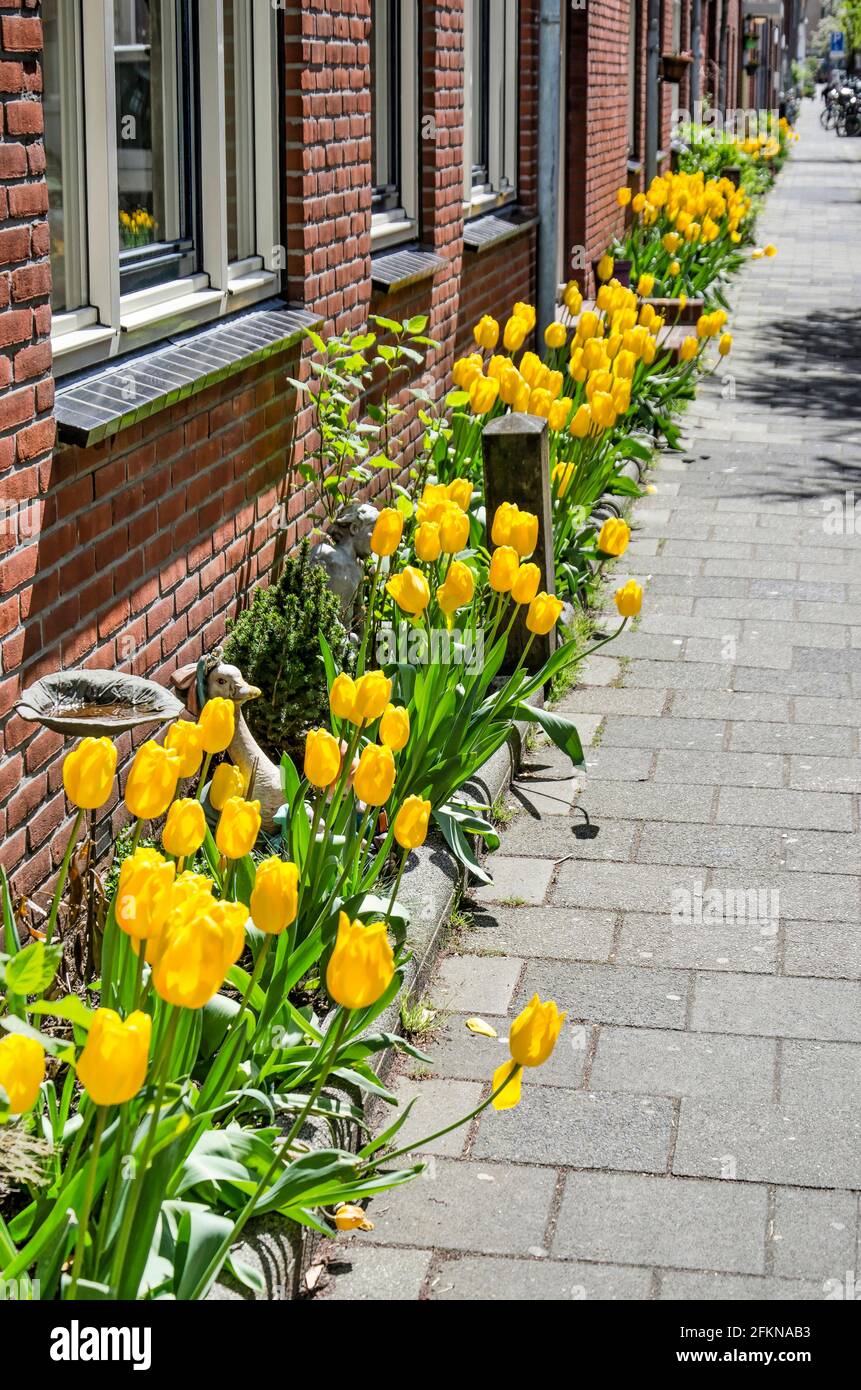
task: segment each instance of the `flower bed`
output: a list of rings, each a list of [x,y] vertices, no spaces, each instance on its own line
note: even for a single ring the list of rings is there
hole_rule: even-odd
[[[752,231],[753,205],[730,181],[685,173],[656,180],[634,209],[628,237],[601,259],[594,306],[569,284],[559,321],[545,327],[541,355],[526,347],[537,326],[532,306],[517,304],[503,327],[488,317],[475,326],[476,353],[454,364],[454,389],[440,409],[419,395],[425,440],[408,486],[396,484],[373,529],[362,638],[356,651],[333,647],[318,627],[320,677],[288,687],[308,721],[302,757],[280,756],[282,803],[274,828],[263,829],[252,778],[219,759],[233,740],[238,708],[230,698],[202,699],[198,720],[180,720],[137,750],[123,793],[134,830],[109,901],[96,978],[59,984],[65,891],[83,818],[109,801],[116,777],[117,751],[108,738],[86,738],[66,757],[62,779],[76,818],[45,928],[22,950],[9,885],[0,874],[3,921],[0,962],[0,1156],[11,1190],[0,1210],[0,1277],[50,1298],[204,1298],[223,1269],[258,1294],[261,1277],[234,1250],[250,1219],[275,1213],[321,1233],[365,1226],[362,1199],[413,1179],[423,1167],[413,1156],[436,1135],[400,1148],[397,1137],[406,1109],[375,1139],[363,1130],[362,1094],[370,1092],[394,1104],[372,1064],[389,1047],[422,1055],[379,1022],[401,993],[409,960],[408,915],[398,899],[405,867],[434,821],[462,866],[485,878],[474,843],[498,844],[491,822],[463,791],[521,721],[536,723],[578,766],[584,759],[576,727],[535,697],[582,649],[568,636],[539,664],[533,655],[558,627],[565,599],[586,608],[606,563],[624,556],[631,532],[623,519],[593,517],[602,496],[638,496],[629,463],[647,464],[656,438],[677,439],[675,418],[701,375],[732,349],[722,289]],[[398,455],[394,376],[426,346],[423,321],[375,320],[375,331],[321,348],[314,402],[321,423],[321,477],[336,456],[332,493],[341,503]],[[548,421],[552,538],[536,514],[507,502],[487,516],[482,465],[482,434],[492,419],[519,412]],[[536,996],[511,1026],[510,1056],[495,1073],[479,1110],[517,1105],[524,1069],[541,1065],[551,1053],[566,1015]],[[334,1144],[309,1150],[300,1138],[308,1119],[351,1122],[362,1134],[357,1154]],[[688,333],[646,301],[656,294],[703,296],[704,310]],[[272,743],[283,739],[276,672],[259,652]],[[631,579],[615,593],[620,626],[588,650],[608,643],[641,609],[642,591]],[[373,378],[383,385],[370,433],[356,427],[354,406]],[[614,278],[616,253],[632,260],[634,288]],[[341,640],[342,631],[318,593],[311,608]]]

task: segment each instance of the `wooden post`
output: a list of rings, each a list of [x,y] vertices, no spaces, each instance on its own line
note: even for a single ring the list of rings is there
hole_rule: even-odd
[[[491,551],[494,547],[490,535],[496,510],[505,501],[539,517],[539,534],[536,552],[529,558],[541,571],[540,590],[554,595],[555,583],[548,432],[547,422],[542,418],[520,413],[509,413],[491,421],[483,431],[483,447],[488,540]],[[525,626],[526,607],[521,609],[510,635],[508,658],[502,670],[508,670],[516,664],[530,635]],[[529,669],[538,671],[556,647],[555,631],[544,637],[535,637],[528,660]]]

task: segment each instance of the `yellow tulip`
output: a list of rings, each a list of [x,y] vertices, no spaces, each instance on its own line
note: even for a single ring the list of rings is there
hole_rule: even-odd
[[[354,1010],[366,1008],[375,1003],[387,990],[394,976],[395,964],[385,922],[380,921],[365,927],[358,921],[352,921],[341,911],[336,941],[326,971],[326,985],[330,998],[345,1009]]]
[[[372,552],[379,557],[389,557],[398,549],[403,532],[404,520],[403,514],[396,508],[386,508],[381,511],[374,526],[370,542]]]
[[[402,571],[392,577],[386,584],[386,590],[403,611],[412,615],[417,615],[423,612],[430,600],[430,590],[425,576],[413,566],[406,566]]]
[[[634,212],[638,214],[642,212],[646,205],[646,196],[642,193],[635,195],[632,201],[632,207]]]
[[[203,844],[206,834],[206,820],[202,805],[195,799],[182,799],[172,802],[162,834],[162,842],[166,852],[178,858],[192,856]]]
[[[110,739],[106,737],[95,738],[87,737],[64,758],[62,770],[63,782],[69,801],[81,810],[95,810],[105,804],[110,796],[113,788],[117,762],[117,751]]]
[[[154,819],[163,814],[174,797],[180,772],[181,756],[151,740],[141,745],[134,757],[126,783],[125,804],[131,814],[142,819]]]
[[[395,752],[402,750],[409,741],[410,733],[410,720],[408,710],[404,707],[388,704],[382,716],[379,733],[381,742]]]
[[[676,259],[669,264],[668,273],[670,277],[675,278],[679,276],[681,269],[680,264]]]
[[[198,722],[202,735],[202,742],[205,753],[212,755],[224,752],[232,741],[235,729],[235,709],[232,700],[217,697],[207,701],[202,710]]]
[[[519,557],[513,547],[505,545],[497,548],[492,554],[488,577],[490,586],[495,592],[502,593],[509,592],[519,567]]]
[[[628,546],[630,539],[630,529],[626,522],[617,518],[608,518],[603,524],[597,540],[597,547],[604,554],[618,558],[623,555]]]
[[[620,616],[627,619],[635,617],[641,611],[643,594],[641,586],[635,580],[629,580],[624,586],[617,591],[614,597]]]
[[[464,512],[468,512],[473,494],[473,485],[470,478],[456,478],[447,485],[446,492],[449,499]]]
[[[550,392],[545,389],[537,388],[531,391],[528,407],[528,413],[546,420],[549,416],[550,410],[552,403]]]
[[[41,1085],[45,1078],[45,1050],[37,1040],[17,1033],[9,1033],[0,1038],[0,1086],[7,1096],[11,1113],[19,1115],[29,1111],[37,1100]]]
[[[577,333],[580,340],[584,342],[598,335],[599,326],[600,326],[598,317],[592,310],[587,310],[581,314],[578,324]]]
[[[472,382],[469,389],[470,406],[474,414],[481,415],[488,413],[493,407],[499,394],[499,381],[479,375]]]
[[[526,626],[529,631],[536,635],[547,635],[556,625],[563,609],[563,605],[560,600],[544,592],[539,592],[531,602],[527,611]]]
[[[432,522],[424,522],[417,528],[414,539],[416,555],[423,563],[432,563],[437,560],[442,550],[439,526]]]
[[[338,743],[328,730],[318,729],[308,731],[306,738],[304,760],[304,775],[311,784],[319,788],[329,787],[337,778],[341,769],[341,751]]]
[[[563,297],[563,301],[570,314],[575,317],[580,313],[582,308],[583,298],[579,285],[575,282],[571,280],[566,287]]]
[[[611,428],[616,422],[617,413],[611,396],[608,392],[599,391],[594,394],[590,402],[594,424],[601,430]]]
[[[561,397],[552,404],[548,417],[548,422],[551,428],[556,431],[562,431],[567,425],[573,405],[573,400],[569,397]]]
[[[556,487],[556,494],[560,499],[565,497],[575,476],[576,469],[573,463],[564,463],[560,462],[553,467],[552,480]]]
[[[133,1098],[143,1086],[146,1079],[153,1020],[149,1015],[138,1011],[131,1013],[124,1022],[113,1009],[99,1008],[93,1015],[86,1043],[77,1063],[78,1078],[94,1104],[98,1106],[121,1105]]]
[[[177,721],[168,728],[164,741],[164,746],[171,751],[176,752],[180,759],[179,778],[186,778],[195,776],[199,769],[203,758],[203,732],[197,723],[182,719]]]
[[[539,523],[536,515],[518,509],[512,520],[510,532],[510,542],[521,558],[525,558],[531,555],[537,547],[539,532]]]
[[[681,237],[675,232],[669,232],[662,237],[662,246],[671,256],[675,253],[681,244]]]
[[[395,777],[395,765],[392,750],[386,746],[368,745],[362,751],[353,781],[353,786],[356,797],[368,806],[381,806],[387,801],[391,793]]]
[[[640,277],[638,282],[637,291],[641,297],[646,298],[652,295],[655,283],[655,276],[644,272]]]
[[[374,1223],[369,1220],[363,1208],[354,1204],[342,1204],[335,1209],[334,1222],[337,1230],[344,1231],[357,1229],[365,1231],[370,1231],[374,1229]]]
[[[175,875],[175,865],[165,860],[157,850],[139,846],[121,865],[115,902],[115,915],[118,926],[129,936],[139,941],[156,937],[162,930],[174,903],[173,894]]]
[[[529,332],[526,322],[517,316],[512,316],[506,324],[503,337],[503,343],[506,351],[511,352],[519,351]]]
[[[250,900],[250,914],[255,926],[267,935],[279,935],[294,921],[298,910],[298,893],[299,871],[296,864],[273,856],[261,862],[257,867],[254,886]]]
[[[498,343],[500,330],[498,322],[486,314],[475,326],[473,332],[476,343],[479,347],[487,351],[493,351]]]
[[[454,364],[452,370],[452,378],[455,385],[462,390],[468,391],[473,381],[482,371],[482,358],[480,354],[473,354],[468,357],[457,360]]]
[[[566,1013],[560,1012],[553,1001],[542,1002],[536,993],[529,1003],[512,1023],[509,1036],[509,1043],[512,1059],[523,1067],[540,1066],[548,1060],[554,1050]]]
[[[528,332],[531,332],[535,327],[537,319],[535,307],[524,302],[516,302],[513,309],[513,314],[520,319],[526,324]]]
[[[517,605],[526,605],[531,604],[537,593],[541,579],[540,569],[536,564],[526,563],[520,566],[511,589],[511,597]]]
[[[451,554],[457,553],[465,548],[469,539],[470,523],[468,515],[452,504],[450,510],[445,513],[440,523],[439,529],[441,549],[444,553]]]
[[[152,979],[155,990],[165,1002],[189,1009],[203,1008],[223,985],[228,970],[239,958],[244,947],[243,925],[248,911],[240,904],[214,902],[202,894],[192,898],[184,911],[172,913],[164,931],[148,949],[147,958],[152,966]]]
[[[494,545],[501,546],[506,546],[510,543],[512,526],[519,509],[512,503],[504,502],[497,508],[492,525],[491,536]]]
[[[370,724],[380,717],[388,704],[391,696],[392,681],[379,671],[371,671],[363,675],[356,683],[356,694],[352,722],[356,724]]]
[[[210,784],[209,797],[210,804],[214,810],[221,811],[227,800],[232,797],[243,797],[245,789],[245,779],[241,771],[236,765],[229,763],[222,763],[215,770]]]
[[[473,574],[469,566],[459,561],[454,561],[449,568],[444,584],[437,589],[437,601],[444,612],[449,615],[470,603],[474,595],[475,583]]]
[[[504,371],[500,378],[500,399],[509,406],[514,406],[525,384],[521,375],[517,368],[513,366]]]
[[[333,681],[329,694],[329,704],[331,713],[335,718],[352,721],[355,708],[356,696],[356,683],[347,673],[341,672]]]
[[[773,244],[769,244],[763,249],[765,257],[772,258],[778,254],[777,249]]]
[[[733,343],[733,336],[729,333],[725,333],[720,337],[719,348],[719,354],[723,357],[728,356],[732,349]]]
[[[603,282],[609,281],[613,276],[615,265],[613,257],[608,252],[599,259],[597,267],[597,275],[599,280]]]
[[[222,855],[231,860],[241,859],[250,852],[256,842],[261,826],[260,801],[247,801],[240,797],[231,797],[225,803],[218,822],[215,838],[217,847]]]
[[[683,341],[679,350],[679,355],[682,362],[688,362],[692,360],[696,357],[699,350],[699,345],[696,338],[688,336]]]
[[[631,202],[632,196],[632,191],[628,186],[624,186],[617,189],[616,199],[618,207],[625,207]]]
[[[557,322],[553,322],[545,329],[544,338],[546,346],[552,349],[559,349],[564,347],[567,341],[568,331],[564,324]]]
[[[406,799],[396,815],[393,825],[394,838],[401,847],[407,850],[412,850],[424,845],[427,836],[432,806],[430,801],[426,801],[416,796],[411,796]]]
[[[587,437],[591,430],[593,423],[592,414],[590,406],[586,404],[582,404],[578,409],[569,427],[569,431],[573,437],[580,439]]]
[[[632,378],[636,370],[637,360],[634,353],[623,349],[618,353],[614,363],[614,372],[617,378],[629,380]]]

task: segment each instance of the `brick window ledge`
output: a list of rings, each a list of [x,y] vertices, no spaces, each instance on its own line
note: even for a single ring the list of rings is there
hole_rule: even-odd
[[[466,222],[463,237],[465,250],[480,255],[504,243],[538,225],[538,219],[517,209],[513,209],[509,212],[502,214],[492,214],[472,219]]]
[[[62,381],[54,400],[59,442],[85,447],[93,445],[273,355],[300,343],[311,328],[319,328],[324,320],[311,313],[287,307],[281,299],[271,299],[249,311],[192,332],[164,340],[157,346],[109,366],[103,365]]]
[[[426,279],[430,279],[448,264],[447,259],[417,246],[403,247],[372,256],[371,265],[372,289],[391,294],[410,287]]]

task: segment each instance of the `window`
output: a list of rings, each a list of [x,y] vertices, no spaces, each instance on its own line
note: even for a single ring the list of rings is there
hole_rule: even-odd
[[[519,6],[516,0],[466,0],[464,48],[465,94],[464,129],[464,198],[469,210],[478,212],[512,198],[515,194],[517,174],[517,150],[518,36]]]
[[[418,229],[418,8],[416,0],[372,0],[371,64],[372,120],[372,239],[376,247],[415,237]]]
[[[250,303],[277,290],[281,265],[277,155],[278,95],[274,8],[268,0],[42,0],[45,26],[44,89],[55,317],[53,334],[56,368],[60,373],[132,349]]]
[[[638,70],[639,48],[639,0],[630,0],[629,14],[628,65],[627,94],[627,136],[629,160],[636,161],[638,157],[638,107],[639,93]]]

